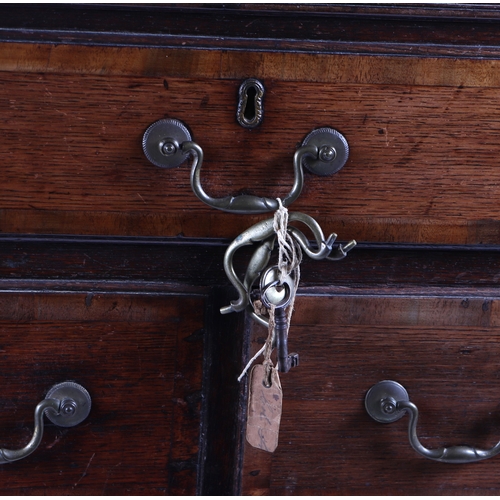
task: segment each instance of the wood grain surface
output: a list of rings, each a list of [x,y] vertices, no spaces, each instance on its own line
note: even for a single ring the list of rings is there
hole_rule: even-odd
[[[412,450],[408,441],[408,416],[395,423],[383,425],[372,420],[364,409],[364,396],[370,387],[381,380],[395,380],[404,386],[421,413],[417,434],[426,448],[465,444],[488,449],[500,439],[498,391],[497,343],[495,339],[499,332],[499,295],[478,297],[449,297],[443,289],[441,297],[425,297],[413,292],[399,298],[388,295],[364,296],[298,297],[289,335],[289,349],[300,353],[300,366],[281,376],[283,391],[283,410],[278,449],[271,454],[246,446],[243,473],[243,494],[309,495],[328,494],[393,495],[498,494],[497,473],[498,457],[475,464],[463,465],[442,464],[422,457]],[[254,327],[254,350],[259,347],[265,336],[262,327]]]
[[[74,379],[88,390],[92,398],[92,410],[87,420],[75,428],[63,429],[47,422],[40,448],[25,460],[1,466],[3,478],[0,489],[3,494],[69,495],[194,494],[196,489],[199,443],[202,365],[202,337],[192,335],[203,326],[204,300],[161,296],[89,295],[59,294],[47,302],[30,294],[13,294],[3,293],[1,309],[12,313],[3,315],[0,327],[2,334],[0,353],[2,364],[2,385],[0,421],[0,446],[15,448],[24,446],[32,433],[34,408],[53,384]],[[85,314],[74,314],[79,308],[87,310]]]
[[[92,45],[0,42],[0,72],[54,73],[63,75],[76,74],[93,74],[103,76],[124,76],[235,79],[254,77],[284,81],[298,81],[332,83],[348,83],[448,86],[487,87],[498,87],[500,83],[498,58],[488,59],[476,56],[466,49],[462,49],[462,58],[414,57],[402,57],[361,53],[350,54],[320,51],[314,53],[248,50],[244,51],[219,50],[215,48],[194,50],[182,46],[165,48],[153,47],[119,46],[96,46]]]
[[[350,159],[339,173],[325,178],[306,173],[304,191],[291,209],[312,214],[323,226],[325,232],[337,231],[340,238],[367,241],[470,244],[498,243],[499,211],[495,201],[500,186],[496,150],[499,97],[496,88],[382,85],[352,85],[266,80],[265,121],[257,130],[245,130],[235,123],[236,97],[240,80],[227,80],[44,74],[1,73],[0,82],[3,141],[0,146],[3,158],[0,227],[3,232],[105,234],[154,236],[233,237],[261,217],[232,216],[206,206],[195,197],[190,188],[188,164],[176,169],[159,169],[148,162],[141,149],[142,134],[151,123],[165,117],[175,117],[185,122],[206,154],[201,178],[204,189],[214,197],[245,192],[268,197],[285,196],[292,186],[292,158],[297,146],[312,129],[328,125],[342,132],[350,144]]]

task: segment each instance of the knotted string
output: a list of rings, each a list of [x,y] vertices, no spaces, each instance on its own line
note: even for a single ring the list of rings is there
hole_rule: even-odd
[[[271,359],[271,355],[273,350],[273,343],[275,323],[275,305],[271,305],[271,307],[269,310],[269,317],[268,336],[265,343],[264,348],[264,358],[263,365],[265,368],[265,374],[263,383],[266,387],[270,387],[272,385],[271,378],[271,373],[274,365]]]
[[[274,216],[273,228],[276,234],[278,242],[278,263],[280,284],[283,284],[284,280],[293,272],[300,274],[300,264],[302,260],[302,250],[299,244],[296,242],[288,231],[288,209],[282,203],[281,199],[277,198],[279,207]],[[295,288],[298,287],[299,276],[295,276]]]
[[[294,273],[294,282],[295,286],[292,292],[292,297],[287,312],[287,323],[289,327],[294,307],[295,298],[300,279],[300,265],[303,256],[301,247],[291,235],[288,231],[288,209],[282,203],[281,199],[277,198],[279,209],[275,212],[273,228],[277,236],[278,244],[278,264],[280,284],[283,284],[284,280],[291,274]]]

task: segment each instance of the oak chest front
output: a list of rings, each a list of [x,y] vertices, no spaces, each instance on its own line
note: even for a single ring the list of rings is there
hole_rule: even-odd
[[[500,180],[497,164],[500,97],[499,9],[490,6],[320,5],[170,5],[158,6],[6,6],[0,8],[0,157],[0,356],[4,389],[0,395],[0,458],[27,445],[33,434],[33,411],[54,384],[70,381],[84,386],[93,401],[88,417],[76,427],[62,428],[46,419],[40,444],[27,458],[0,465],[3,494],[495,494],[498,490],[493,447],[499,438],[497,385]],[[248,378],[236,380],[247,362],[264,344],[268,332],[243,311],[221,316],[220,309],[238,297],[223,266],[226,249],[244,230],[273,216],[276,198],[285,199],[298,182],[297,169],[304,173],[300,191],[288,208],[313,218],[327,235],[335,232],[341,245],[355,238],[357,245],[342,261],[304,259],[288,339],[301,364],[281,376],[283,403],[278,449],[273,453],[252,448],[245,439]],[[271,207],[267,213],[229,213],[204,202],[193,190],[191,168],[202,156],[188,153],[177,168],[162,168],[149,161],[143,142],[151,125],[164,120],[186,126],[186,144],[196,143],[204,152],[199,184],[211,200],[260,198]],[[478,463],[439,463],[408,440],[410,405],[399,404],[402,420],[384,425],[371,419],[364,402],[371,387],[389,379],[402,385],[421,413],[415,433],[424,450],[489,456]],[[346,162],[340,170],[323,177],[293,162],[314,131],[332,128],[347,140]],[[234,257],[234,270],[242,279],[256,245],[254,240]],[[181,144],[164,136],[158,146],[166,158]],[[253,81],[255,86],[242,111],[242,83]],[[385,410],[395,411],[385,393]]]

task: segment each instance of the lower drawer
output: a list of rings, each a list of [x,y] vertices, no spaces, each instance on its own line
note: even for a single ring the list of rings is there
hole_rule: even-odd
[[[33,410],[52,385],[71,379],[85,387],[92,398],[92,409],[87,419],[76,427],[64,429],[46,421],[43,439],[37,450],[25,459],[0,466],[2,495],[69,495],[194,494],[196,490],[201,403],[203,336],[199,334],[203,325],[204,299],[141,293],[0,293],[0,361],[2,368],[0,376],[0,447],[15,449],[25,446],[33,433]]]
[[[289,336],[289,350],[300,353],[300,366],[281,376],[284,399],[278,449],[272,454],[255,449],[246,444],[244,455],[243,494],[315,495],[322,494],[499,494],[497,474],[500,456],[472,464],[452,464],[436,462],[417,454],[410,446],[408,436],[408,415],[390,424],[377,423],[366,412],[364,402],[367,391],[380,380],[394,380],[403,385],[420,411],[417,434],[423,445],[430,449],[465,444],[488,450],[500,440],[499,355],[500,303],[495,293],[470,296],[470,292],[446,289],[420,290],[414,288],[393,293],[351,291],[349,295],[298,296]],[[267,334],[261,327],[254,326],[253,349],[257,350]]]

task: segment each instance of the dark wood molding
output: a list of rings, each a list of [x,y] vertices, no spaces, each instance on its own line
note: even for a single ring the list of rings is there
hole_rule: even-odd
[[[231,291],[222,287],[214,287],[211,291],[207,305],[207,312],[204,348],[204,395],[201,436],[201,447],[199,460],[198,495],[239,495],[241,487],[241,461],[243,456],[244,410],[244,402],[246,398],[245,381],[240,383],[237,379],[243,367],[250,344],[249,324],[245,322],[244,314],[221,315],[219,311],[232,297]]]
[[[175,238],[131,238],[13,235],[0,235],[0,290],[72,290],[91,291],[96,289],[111,292],[137,289],[154,293],[170,293],[207,294],[212,287],[232,287],[223,269],[223,257],[230,240]],[[498,286],[498,246],[484,246],[480,245],[460,246],[377,244],[360,244],[346,258],[338,262],[314,260],[304,257],[302,264],[301,289],[326,286],[391,287],[418,286],[445,286],[479,288]],[[234,267],[242,276],[254,247],[247,246],[235,252]]]
[[[107,5],[71,4],[21,5],[5,4],[0,7],[0,41],[33,42],[38,43],[131,46],[149,47],[241,50],[371,54],[376,55],[439,56],[459,58],[497,58],[500,54],[500,10],[493,4],[473,5],[362,5],[354,4],[320,5],[229,4]]]

